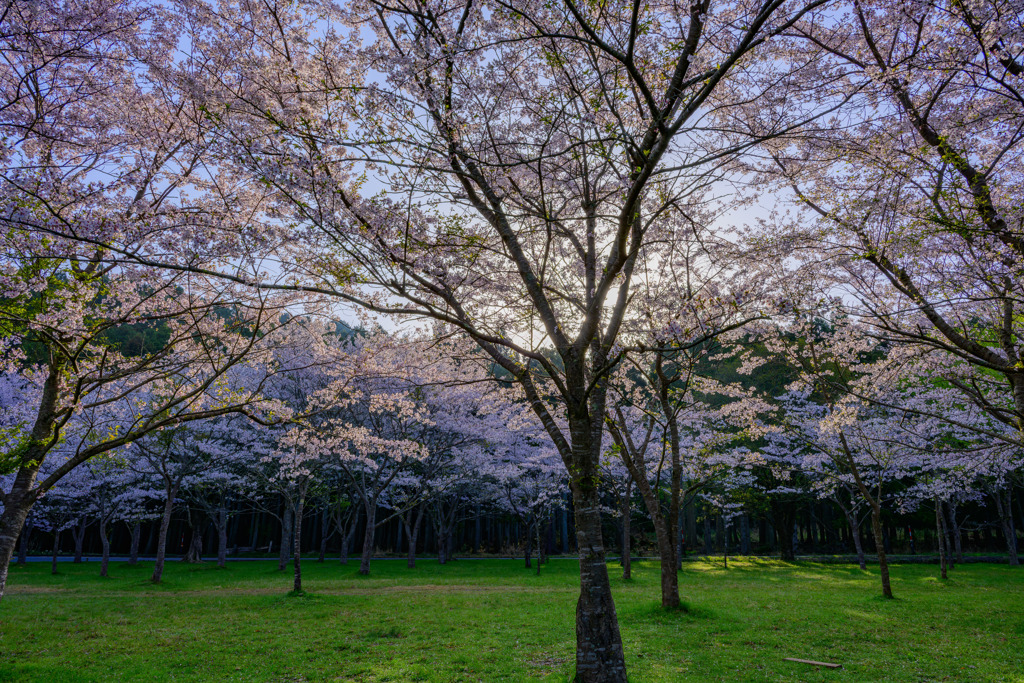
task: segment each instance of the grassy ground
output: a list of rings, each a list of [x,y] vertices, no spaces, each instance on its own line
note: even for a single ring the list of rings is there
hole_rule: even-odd
[[[108,579],[98,577],[98,563],[61,564],[58,577],[43,563],[13,568],[7,595],[0,605],[0,681],[446,681],[565,681],[571,676],[574,641],[573,618],[577,576],[572,560],[553,560],[538,578],[514,560],[462,560],[443,567],[427,559],[414,571],[395,561],[376,562],[370,577],[358,577],[355,565],[304,563],[307,596],[287,596],[291,579],[270,562],[238,562],[221,571],[214,566],[169,563],[164,584],[155,587],[146,581],[152,567],[114,564]],[[631,681],[1009,681],[1024,682],[1024,571],[990,565],[960,565],[945,584],[937,580],[937,567],[904,565],[893,567],[894,602],[881,600],[874,569],[862,573],[856,566],[733,560],[726,572],[717,562],[687,562],[679,580],[688,611],[668,614],[658,606],[657,566],[649,562],[636,565],[632,582],[612,579]],[[842,663],[843,669],[828,670],[782,661],[785,656]]]

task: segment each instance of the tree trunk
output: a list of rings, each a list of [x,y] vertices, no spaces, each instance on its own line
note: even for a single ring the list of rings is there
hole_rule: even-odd
[[[88,524],[84,516],[79,518],[78,523],[72,528],[72,532],[74,544],[74,557],[73,562],[77,564],[82,562],[83,556],[83,550],[85,534]]]
[[[878,557],[883,596],[890,599],[893,598],[890,581],[889,572],[882,531],[880,506],[873,499],[870,501],[872,508],[872,528]]]
[[[185,553],[182,558],[182,562],[193,564],[202,562],[202,538],[204,530],[202,524],[195,524],[191,529],[191,533],[189,543]]]
[[[531,568],[532,541],[531,526],[523,521],[522,525],[523,531],[523,542],[524,554],[525,568]]]
[[[140,539],[141,533],[141,523],[137,521],[131,525],[130,550],[128,564],[133,566],[138,563]]]
[[[370,564],[373,552],[373,548],[376,526],[375,522],[376,508],[376,502],[365,505],[366,519],[366,524],[362,551],[358,573],[362,575],[368,575],[370,571]]]
[[[108,570],[110,555],[110,543],[108,535],[108,521],[101,517],[99,520],[99,532],[102,548],[102,555],[100,571],[100,577],[108,577]]]
[[[292,506],[286,501],[281,523],[281,532],[279,549],[278,570],[282,572],[286,568],[289,556],[291,553],[291,533],[293,526],[293,515]]]
[[[1016,533],[1012,516],[1011,495],[1008,487],[1004,498],[1000,490],[993,491],[993,497],[996,503],[997,510],[1005,538],[1007,543],[1008,555],[1008,561],[1011,566],[1017,566],[1020,564],[1017,550],[1016,539]]]
[[[18,558],[17,563],[23,566],[27,564],[27,559],[29,543],[29,539],[32,526],[27,523],[23,525],[19,538]]]
[[[175,483],[166,490],[167,497],[159,529],[155,562],[153,574],[150,580],[154,583],[160,583],[163,573],[166,555],[167,536],[170,522],[173,511],[174,500],[177,494],[179,484]]]
[[[410,511],[409,516],[411,526],[403,516],[403,521],[406,525],[406,533],[408,538],[407,559],[407,568],[415,568],[416,564],[416,549],[419,532],[424,514],[424,508],[420,506],[413,511]]]
[[[729,538],[729,531],[730,527],[728,521],[724,519],[724,514],[723,517],[723,568],[728,569]]]
[[[51,566],[51,574],[56,576],[57,572],[59,547],[60,543],[60,531],[58,530],[54,532],[54,539],[52,551]]]
[[[858,563],[861,570],[866,570],[866,560],[861,539],[860,531],[860,527],[855,515],[851,512],[844,510],[845,515],[846,515],[858,560]]]
[[[955,554],[955,558],[956,562],[963,563],[962,540],[962,533],[959,522],[957,518],[957,506],[951,501],[947,503],[948,521],[953,543],[953,550]]]
[[[330,519],[329,511],[326,506],[322,511],[320,523],[320,541],[319,552],[317,562],[320,563],[325,563],[326,551],[329,537],[330,537],[329,529]]]
[[[293,532],[294,546],[293,550],[294,556],[294,570],[293,593],[302,593],[301,572],[301,545],[302,521],[304,510],[304,494],[300,494],[296,503],[296,507],[294,517],[294,534]]]
[[[535,517],[535,535],[537,551],[536,573],[539,577],[541,571],[543,552],[541,538],[541,518],[539,513]],[[627,556],[627,564],[628,562],[628,554]]]
[[[629,496],[630,494],[628,486],[627,491],[622,501],[621,510],[622,518],[623,522],[622,527],[622,555],[623,580],[631,580],[631,546],[630,542],[631,528],[631,508]]]
[[[940,572],[941,579],[948,579],[947,574],[946,543],[942,520],[941,501],[936,497],[934,502],[935,504],[935,519],[937,536],[936,537],[937,547],[939,556]]]
[[[229,519],[226,507],[222,504],[218,508],[216,513],[215,522],[218,534],[217,566],[220,568],[226,567],[226,563],[228,543],[228,523]]]
[[[607,568],[602,536],[600,502],[594,476],[592,482],[585,479],[576,483],[573,487],[577,546],[579,550],[581,587],[576,613],[576,683],[626,683],[627,679],[623,650]]]
[[[55,362],[51,359],[27,449],[21,453],[20,464],[9,491],[4,500],[4,507],[0,517],[0,600],[3,599],[10,566],[17,539],[23,528],[27,517],[41,492],[32,490],[36,475],[53,441],[56,428],[56,411],[60,390],[60,380],[65,366],[63,362]]]

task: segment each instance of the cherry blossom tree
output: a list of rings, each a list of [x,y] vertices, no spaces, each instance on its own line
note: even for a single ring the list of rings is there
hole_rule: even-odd
[[[210,65],[198,80],[209,97],[204,109],[217,123],[224,156],[274,191],[294,248],[280,256],[298,274],[294,288],[331,295],[381,312],[433,317],[466,333],[523,388],[570,472],[581,561],[577,670],[579,680],[625,680],[625,668],[600,534],[598,479],[607,373],[618,362],[617,334],[630,313],[632,278],[663,244],[662,219],[706,200],[710,186],[735,155],[821,113],[786,97],[803,62],[785,52],[787,31],[825,1],[677,5],[624,3],[591,7],[574,3],[498,5],[428,0],[402,8],[374,2],[283,6],[180,3],[192,63]],[[740,106],[753,104],[778,116],[767,126],[740,113]],[[223,271],[227,277],[257,285],[253,277]],[[160,260],[132,255],[140,263]]]
[[[827,48],[817,67],[829,76],[816,91],[823,104],[836,97],[850,102],[829,128],[781,144],[764,166],[762,180],[774,179],[779,187],[788,187],[803,210],[790,231],[774,220],[778,246],[804,260],[818,291],[835,296],[852,315],[873,325],[877,338],[910,346],[930,359],[931,369],[994,419],[1014,429],[1019,443],[1024,425],[1024,381],[1020,300],[1024,281],[1024,245],[1020,204],[1022,135],[1021,55],[1024,51],[1021,14],[1011,2],[928,2],[905,7],[879,2],[857,0],[835,8],[831,21],[793,26],[811,52]]]

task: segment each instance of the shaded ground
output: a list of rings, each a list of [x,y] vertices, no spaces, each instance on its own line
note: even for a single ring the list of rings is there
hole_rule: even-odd
[[[0,681],[476,681],[567,680],[571,673],[576,566],[571,560],[553,560],[538,577],[511,560],[458,561],[443,567],[429,560],[413,571],[396,562],[375,563],[371,577],[358,577],[355,565],[303,563],[307,596],[289,597],[290,572],[279,573],[274,562],[244,562],[219,570],[215,566],[169,563],[164,585],[149,585],[150,565],[112,565],[110,579],[100,579],[96,563],[60,565],[61,575],[50,577],[48,565],[13,567],[6,598],[0,604]],[[679,576],[688,612],[664,613],[658,605],[657,566],[651,562],[634,565],[634,581],[613,580],[631,681],[1024,681],[1024,571],[990,565],[958,566],[947,583],[938,581],[936,566],[903,565],[892,568],[896,601],[882,601],[874,567],[863,573],[855,566],[732,559],[726,572],[718,562],[688,562]],[[843,670],[823,670],[783,661],[784,656],[843,663]]]

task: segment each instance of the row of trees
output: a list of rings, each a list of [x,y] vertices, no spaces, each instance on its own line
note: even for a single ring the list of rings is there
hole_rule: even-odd
[[[625,664],[605,561],[603,472],[621,462],[622,501],[637,493],[653,523],[662,564],[662,603],[677,606],[680,510],[698,492],[726,518],[741,504],[732,497],[766,470],[773,501],[783,500],[803,478],[848,488],[866,504],[879,542],[883,503],[893,489],[947,502],[984,482],[1008,492],[1024,439],[1024,352],[1021,341],[1024,246],[1020,201],[1022,15],[1014,2],[799,0],[600,3],[454,0],[258,3],[226,1],[6,0],[0,14],[0,134],[4,367],[12,400],[3,418],[5,488],[0,526],[0,592],[20,530],[38,500],[85,463],[190,448],[228,448],[210,425],[243,424],[281,474],[297,522],[321,463],[333,458],[350,481],[364,480],[363,513],[376,524],[378,483],[397,481],[399,467],[364,472],[378,452],[416,463],[455,448],[427,444],[430,386],[500,385],[503,427],[464,434],[483,454],[551,450],[568,485],[581,570],[576,667],[580,681],[626,681]],[[443,380],[418,377],[393,344],[341,347],[308,320],[335,318],[347,306],[429,322],[430,337],[459,340],[434,363]],[[745,340],[749,347],[741,371],[778,357],[794,372],[773,392],[757,391],[716,372]]]

